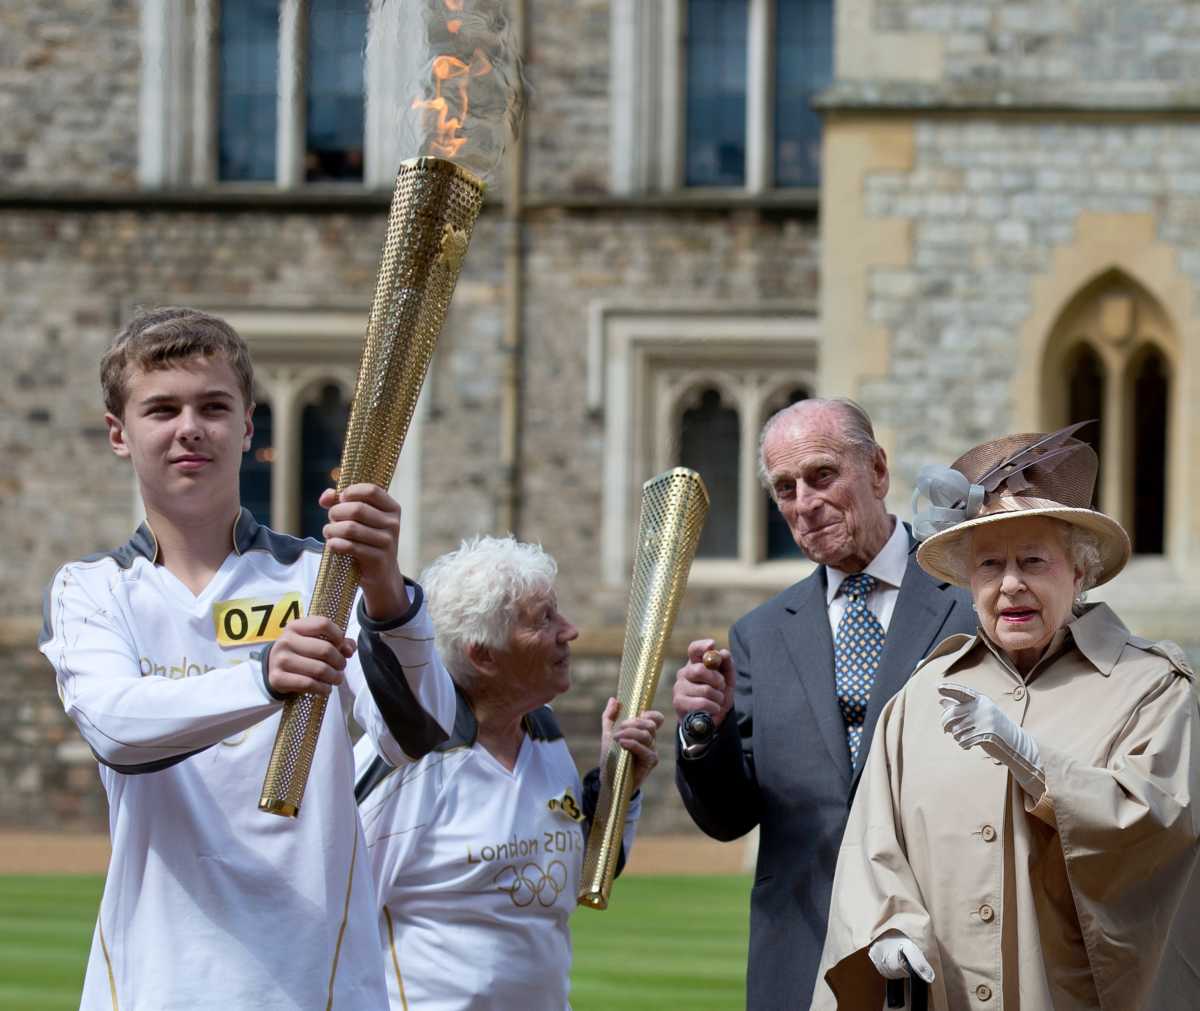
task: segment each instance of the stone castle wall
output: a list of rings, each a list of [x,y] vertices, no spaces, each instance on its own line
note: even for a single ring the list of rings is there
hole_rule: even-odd
[[[106,815],[93,760],[57,701],[49,668],[35,650],[42,589],[59,563],[128,538],[135,498],[130,474],[108,449],[96,374],[99,355],[134,303],[172,302],[312,309],[369,305],[384,227],[384,210],[330,197],[325,206],[198,198],[186,208],[137,194],[140,5],[131,0],[0,2],[0,343],[6,367],[0,373],[0,694],[11,703],[0,709],[0,826],[101,828]],[[1192,3],[1062,0],[1049,4],[858,0],[872,32],[936,35],[943,76],[932,91],[911,90],[917,109],[890,113],[913,122],[913,164],[865,175],[861,196],[866,221],[902,222],[910,241],[905,264],[868,270],[864,318],[887,333],[886,368],[856,388],[819,391],[858,394],[893,440],[894,509],[907,516],[907,491],[922,464],[950,460],[971,443],[1010,429],[1020,366],[1016,335],[1030,313],[1037,283],[1089,214],[1147,215],[1186,284],[1199,285],[1200,128],[1169,110],[1190,100],[1200,44],[1200,13]],[[531,105],[526,128],[526,189],[539,199],[522,217],[522,373],[519,535],[542,543],[560,560],[560,603],[585,632],[575,667],[576,690],[557,706],[580,763],[594,762],[600,707],[615,686],[624,590],[604,584],[601,569],[604,420],[587,410],[584,386],[591,305],[719,307],[777,301],[818,307],[831,281],[821,276],[821,226],[798,204],[760,207],[715,196],[698,204],[605,201],[610,167],[608,1],[529,0]],[[508,481],[499,464],[509,222],[497,200],[481,218],[428,384],[430,410],[422,425],[421,558],[404,562],[413,570],[475,530],[496,532]],[[692,588],[679,615],[680,629],[721,629],[779,587]],[[660,770],[647,786],[646,831],[686,824],[672,786],[670,721]],[[1153,94],[1158,111],[1096,117],[1046,107],[1064,93],[1090,107]],[[1036,116],[953,110],[1004,90],[1043,105]],[[30,194],[52,187],[124,194],[124,204],[58,205]],[[874,101],[895,105],[896,82],[857,82],[847,95],[859,114]],[[821,354],[838,356],[840,335],[825,334]],[[657,701],[668,710],[672,657]]]
[[[0,691],[22,701],[2,717],[0,824],[98,826],[104,816],[92,758],[58,704],[49,667],[34,650],[42,590],[61,562],[125,541],[132,526],[134,489],[128,467],[108,450],[97,376],[98,357],[132,304],[213,302],[299,308],[369,304],[384,224],[384,213],[283,213],[38,210],[0,215],[0,282],[10,294],[0,328],[10,367],[0,377],[0,457],[11,462],[2,490],[17,507],[0,513],[7,554],[0,576],[0,615],[8,631],[0,646]],[[602,425],[584,406],[585,345],[591,300],[645,301],[669,292],[683,304],[745,302],[798,294],[815,302],[816,242],[812,222],[761,220],[753,213],[648,212],[644,215],[538,212],[525,225],[526,257],[521,537],[541,542],[559,559],[561,604],[585,631],[624,624],[624,589],[599,586]],[[495,532],[503,477],[498,466],[503,288],[502,234],[507,225],[490,209],[478,225],[446,331],[430,373],[431,409],[423,424],[421,528],[423,553],[414,570],[476,530]],[[595,751],[602,700],[615,690],[617,669],[610,642],[604,653],[579,656],[575,693],[559,705],[581,761]],[[685,602],[680,625],[721,627],[763,595],[698,591]],[[666,737],[665,766],[650,790],[663,796],[647,808],[647,831],[682,824],[670,777],[670,737]],[[48,806],[38,797],[53,786],[60,798]],[[669,707],[669,671],[659,702]]]
[[[139,4],[130,0],[59,0],[49,3],[25,3],[20,0],[6,0],[0,4],[0,120],[5,125],[0,137],[0,186],[45,187],[64,185],[89,188],[130,187],[136,182],[138,147],[138,86],[140,67]]]
[[[929,33],[941,38],[945,53],[944,80],[965,86],[1003,82],[1029,82],[1053,88],[1086,88],[1092,95],[1118,95],[1124,87],[1149,85],[1161,90],[1200,82],[1200,13],[1192,3],[1149,0],[1132,4],[1118,0],[1060,0],[1050,3],[1010,2],[1006,0],[874,0],[872,23],[877,31]]]
[[[902,475],[914,474],[925,459],[953,459],[959,445],[981,441],[1007,424],[1012,412],[1011,392],[1017,372],[1025,367],[1015,336],[1033,308],[1035,281],[1052,270],[1056,252],[1078,241],[1080,215],[1151,215],[1159,239],[1175,249],[1177,270],[1193,284],[1200,283],[1200,250],[1194,225],[1200,218],[1200,129],[1189,123],[1073,123],[976,118],[970,121],[918,120],[915,129],[915,163],[910,171],[877,172],[867,178],[865,197],[869,215],[911,222],[913,242],[909,266],[872,271],[867,308],[872,319],[887,324],[893,336],[890,374],[865,386],[863,395],[881,421],[900,433],[894,462]]]

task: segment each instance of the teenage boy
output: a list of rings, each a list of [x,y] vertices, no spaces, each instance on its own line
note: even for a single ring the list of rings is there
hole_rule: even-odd
[[[353,751],[343,727],[350,713],[391,763],[410,764],[447,739],[455,714],[455,690],[435,651],[420,588],[402,577],[396,561],[400,507],[382,489],[364,484],[321,494],[327,547],[355,559],[363,590],[346,634],[325,618],[305,617],[322,546],[261,527],[240,505],[238,473],[252,434],[252,372],[246,345],[227,322],[189,308],[163,308],[139,315],[120,333],[100,363],[110,447],[135,468],[147,519],[124,546],[63,566],[47,590],[41,649],[55,668],[62,703],[96,756],[109,801],[112,856],[84,984],[82,1011],[386,1008],[370,868],[353,799]],[[329,704],[300,815],[295,821],[261,813],[256,806],[284,697],[294,692],[320,692]]]

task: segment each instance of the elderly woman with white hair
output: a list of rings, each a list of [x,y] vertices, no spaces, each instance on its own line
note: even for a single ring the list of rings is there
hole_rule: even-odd
[[[879,1011],[887,980],[914,974],[928,983],[930,1005],[940,1011],[1001,1008],[1007,1011],[1190,1011],[1200,1006],[1200,874],[1196,873],[1200,827],[1200,712],[1189,666],[1179,646],[1133,636],[1105,604],[1083,604],[1082,591],[1113,578],[1130,558],[1129,537],[1115,520],[1090,508],[1098,462],[1091,448],[1071,437],[1076,426],[1051,435],[1014,435],[976,447],[947,468],[927,469],[920,483],[933,507],[917,517],[918,561],[928,573],[971,590],[980,628],[942,642],[883,711],[839,855],[816,1008]]]
[[[571,945],[567,919],[575,908],[587,831],[599,794],[599,770],[594,768],[582,782],[548,703],[570,688],[570,645],[579,631],[559,610],[555,592],[556,562],[538,546],[506,538],[478,537],[436,560],[421,577],[438,650],[457,687],[458,707],[453,737],[425,758],[400,770],[389,767],[364,738],[356,749],[357,795],[376,885],[391,1008],[430,1011],[564,1011],[568,1006]],[[633,755],[635,789],[658,762],[654,741],[664,716],[652,710],[618,721],[619,703],[610,697],[601,718],[602,756],[614,740]],[[635,794],[624,831],[624,852],[631,846],[641,797]]]

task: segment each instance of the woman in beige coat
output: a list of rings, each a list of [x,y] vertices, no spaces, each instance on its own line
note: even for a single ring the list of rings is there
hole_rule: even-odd
[[[948,469],[926,469],[919,484],[934,505],[918,518],[919,562],[931,574],[970,589],[979,620],[979,633],[945,640],[883,711],[848,824],[837,867],[822,973],[813,1009],[879,1011],[887,979],[913,974],[928,981],[932,1008],[1019,1011],[1182,1011],[1200,1008],[1200,804],[1200,710],[1187,661],[1177,645],[1137,638],[1105,604],[1082,605],[1081,592],[1114,577],[1129,559],[1129,538],[1114,520],[1089,508],[1097,467],[1095,453],[1068,430],[1049,436],[1019,434],[974,448]]]

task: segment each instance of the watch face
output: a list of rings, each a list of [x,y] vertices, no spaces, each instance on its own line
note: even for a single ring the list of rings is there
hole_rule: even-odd
[[[715,733],[716,728],[713,719],[707,712],[697,711],[688,714],[683,723],[683,733],[690,743],[701,744],[707,743]]]

